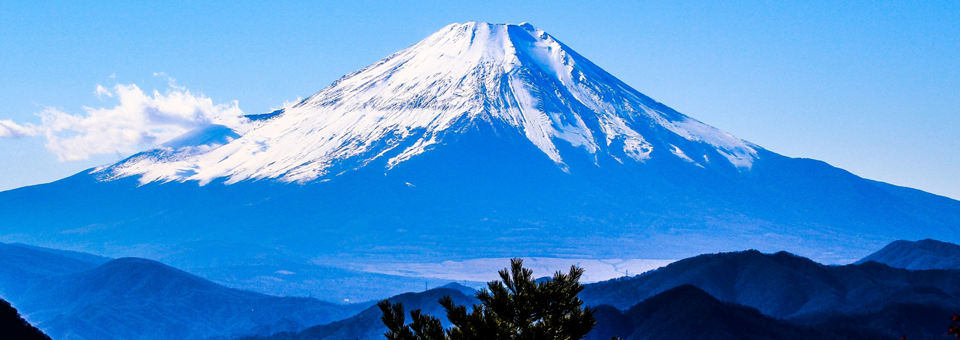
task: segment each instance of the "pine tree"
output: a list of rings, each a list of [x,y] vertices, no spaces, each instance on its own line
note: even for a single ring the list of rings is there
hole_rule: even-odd
[[[511,267],[499,272],[501,279],[488,283],[488,287],[475,294],[481,304],[475,304],[469,313],[466,306],[455,305],[450,297],[446,296],[440,300],[453,327],[445,331],[439,320],[429,315],[422,315],[418,309],[411,312],[412,324],[406,325],[403,307],[400,303],[391,305],[386,299],[378,304],[383,313],[382,320],[389,330],[385,335],[388,340],[539,340],[547,339],[566,340],[581,340],[596,324],[592,309],[586,307],[576,295],[585,288],[578,282],[584,272],[582,268],[571,266],[569,273],[556,272],[551,280],[536,281],[531,270],[522,267],[522,259],[511,259]]]

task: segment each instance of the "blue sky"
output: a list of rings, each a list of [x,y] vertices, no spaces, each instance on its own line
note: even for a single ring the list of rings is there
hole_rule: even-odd
[[[692,117],[786,156],[820,159],[864,177],[920,189],[960,199],[960,25],[960,2],[893,2],[713,2],[671,3],[642,1],[590,3],[575,1],[524,2],[514,1],[387,1],[315,2],[251,1],[240,4],[187,1],[129,2],[0,2],[0,126],[39,127],[72,121],[59,137],[87,133],[104,119],[88,119],[91,111],[118,112],[119,91],[135,84],[147,100],[167,99],[174,92],[209,101],[211,110],[239,109],[246,113],[260,113],[314,93],[336,79],[413,44],[449,23],[471,21],[520,23],[526,21],[546,31],[640,91]],[[38,129],[4,135],[0,128],[0,190],[52,181],[98,165],[113,162],[160,140],[145,138],[129,148],[85,151],[86,160],[65,160]],[[41,122],[42,113],[58,112],[63,115],[47,115],[49,122]]]

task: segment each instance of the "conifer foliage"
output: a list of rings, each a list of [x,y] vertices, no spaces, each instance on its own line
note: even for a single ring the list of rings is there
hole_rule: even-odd
[[[596,324],[593,310],[586,307],[577,295],[583,288],[579,281],[584,269],[572,265],[568,274],[556,272],[551,280],[534,280],[532,270],[523,268],[521,259],[511,259],[511,267],[499,272],[501,279],[488,283],[488,287],[475,294],[480,303],[473,306],[469,313],[466,306],[455,305],[449,295],[440,300],[453,327],[445,331],[438,318],[421,314],[420,310],[411,311],[411,323],[406,325],[402,303],[392,304],[386,299],[377,304],[383,313],[382,320],[389,330],[385,335],[388,340],[539,340],[547,339],[566,340],[581,340]]]

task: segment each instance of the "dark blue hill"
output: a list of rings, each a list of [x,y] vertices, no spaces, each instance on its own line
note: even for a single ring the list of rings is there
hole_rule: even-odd
[[[829,313],[790,320],[795,323],[839,334],[845,334],[864,339],[877,339],[879,334],[887,338],[896,339],[903,335],[908,339],[951,339],[945,333],[948,328],[951,315],[956,313],[956,308],[947,308],[934,304],[910,303],[894,303],[873,311],[849,314]]]
[[[752,308],[728,302],[722,302],[696,287],[689,285],[681,285],[651,297],[623,311],[605,305],[598,308],[597,316],[598,324],[586,339],[591,340],[606,340],[616,335],[626,340],[636,339],[657,340],[690,339],[732,340],[767,339],[860,339],[860,337],[826,331],[792,323],[767,316]],[[880,332],[873,332],[877,336],[870,339],[884,339]]]
[[[29,289],[22,294],[17,305],[29,314],[31,320],[38,320],[37,326],[55,338],[90,339],[201,339],[217,336],[256,334],[270,334],[281,331],[298,330],[310,325],[325,323],[347,317],[364,307],[360,306],[342,306],[307,298],[277,297],[227,288],[155,261],[135,258],[123,258],[111,261],[91,269],[61,276],[52,276],[32,282]]]
[[[685,284],[693,285],[722,300],[756,308],[767,315],[778,318],[789,318],[826,313],[861,313],[876,310],[893,303],[918,303],[960,309],[960,270],[939,270],[913,271],[895,268],[873,262],[858,265],[828,266],[784,252],[765,254],[753,250],[740,252],[703,255],[679,261],[657,270],[634,277],[612,280],[588,285],[580,296],[590,305],[608,304],[620,308],[626,308],[666,290]]]
[[[69,274],[91,269],[110,259],[80,253],[68,252],[62,253],[56,250],[17,244],[8,244],[0,243],[0,284],[0,295],[15,301],[34,281],[52,276]]]
[[[894,241],[880,250],[865,257],[856,263],[863,263],[871,261],[887,264],[892,267],[915,270],[934,269],[960,269],[960,245],[952,243],[939,241],[932,239],[924,239],[915,242],[902,240]]]

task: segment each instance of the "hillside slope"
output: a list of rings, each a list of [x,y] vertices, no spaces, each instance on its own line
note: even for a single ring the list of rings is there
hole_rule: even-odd
[[[924,239],[915,242],[900,240],[891,243],[880,250],[865,257],[856,263],[865,263],[871,261],[887,264],[892,267],[915,270],[934,269],[960,269],[960,245],[929,239]]]
[[[25,245],[0,243],[0,272],[0,295],[15,301],[38,280],[53,276],[70,274],[91,269],[104,262],[109,261],[109,259],[86,254],[75,253],[71,252],[65,253],[52,249],[35,247]]]
[[[582,299],[592,305],[608,304],[620,308],[626,308],[666,290],[685,284],[696,286],[723,301],[736,303],[755,308],[767,315],[778,318],[798,318],[806,316],[836,313],[849,314],[877,310],[894,303],[916,303],[960,310],[960,270],[936,270],[916,271],[894,268],[874,262],[859,265],[827,266],[784,252],[765,254],[755,251],[741,252],[703,255],[679,261],[657,270],[633,277],[590,284],[581,294]]]
[[[227,288],[154,261],[134,258],[120,258],[89,269],[65,275],[51,275],[32,280],[27,288],[16,295],[17,306],[40,328],[55,338],[86,339],[203,339],[216,336],[236,336],[250,334],[270,334],[281,331],[298,330],[310,325],[328,322],[348,317],[366,306],[362,305],[342,306],[307,298],[276,297]]]
[[[689,285],[681,285],[651,297],[623,311],[605,306],[598,307],[598,326],[588,335],[587,340],[606,340],[616,335],[626,340],[636,339],[657,340],[688,339],[740,340],[761,339],[861,339],[860,335],[827,331],[790,323],[767,316],[752,308],[732,303],[724,303],[696,287]],[[872,339],[884,339],[880,332],[874,332]]]

